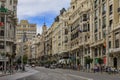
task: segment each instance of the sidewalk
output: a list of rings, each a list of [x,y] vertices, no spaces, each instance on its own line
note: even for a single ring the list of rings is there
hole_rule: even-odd
[[[5,75],[10,75],[10,73],[3,74],[0,70],[0,77],[7,76]]]
[[[95,80],[120,80],[120,73],[116,74],[109,74],[105,72],[101,73],[101,72],[92,73],[94,72],[86,72],[74,70],[66,69],[67,70],[63,69],[65,70],[61,69],[56,70],[59,71],[61,71],[66,72],[70,74],[75,74],[73,75],[81,76]]]
[[[39,72],[31,68],[26,68],[26,71],[24,72],[18,72],[12,75],[7,75],[0,77],[0,80],[15,80],[28,76],[38,73]]]

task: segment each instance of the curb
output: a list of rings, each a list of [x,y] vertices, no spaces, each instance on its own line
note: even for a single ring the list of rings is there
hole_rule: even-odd
[[[10,75],[11,74],[1,74],[0,77],[2,77]]]

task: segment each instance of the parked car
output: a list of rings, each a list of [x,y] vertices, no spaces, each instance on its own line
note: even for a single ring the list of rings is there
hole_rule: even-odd
[[[28,67],[31,65],[27,64],[24,66]]]
[[[63,64],[59,64],[55,67],[60,68],[64,67],[61,65]]]
[[[50,64],[50,69],[55,69],[56,67],[55,63],[54,65],[53,63],[51,66]]]
[[[33,63],[31,67],[35,67],[35,65]]]
[[[45,68],[49,68],[50,66],[51,65],[47,64],[46,63]]]

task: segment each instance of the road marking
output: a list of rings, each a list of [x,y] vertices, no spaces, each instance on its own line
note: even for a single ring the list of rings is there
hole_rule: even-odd
[[[93,80],[93,79],[81,76],[69,74],[67,74],[65,75],[76,77],[87,80]]]

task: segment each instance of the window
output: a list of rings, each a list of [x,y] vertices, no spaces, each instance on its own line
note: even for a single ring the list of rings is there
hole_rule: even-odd
[[[96,9],[97,5],[97,1],[99,0],[94,0],[94,6]]]
[[[0,36],[4,36],[4,30],[1,30],[0,32]]]
[[[97,50],[99,49],[95,48],[95,57],[97,57],[98,53],[97,55]]]
[[[23,27],[26,27],[26,25],[23,25]]]
[[[90,47],[88,47],[88,54],[90,54]]]
[[[103,20],[102,24],[103,23],[102,27],[105,28],[106,26],[106,17],[103,17],[103,18],[102,22]]]
[[[108,45],[109,43],[109,48],[111,48],[111,41],[109,41],[109,42]]]
[[[119,48],[119,37],[120,35],[118,31],[116,34],[115,32],[115,48]]]
[[[111,15],[113,10],[111,9],[113,9],[113,5],[110,5],[109,8],[109,15]]]
[[[102,0],[103,3],[105,0]]]
[[[95,21],[97,18],[98,14],[98,10],[95,10]]]
[[[68,38],[66,36],[65,38],[65,43],[67,43],[68,42]]]
[[[67,35],[68,34],[68,30],[66,28],[65,30],[65,35]]]
[[[10,5],[12,5],[12,0],[10,0]]]
[[[85,54],[87,54],[87,48],[85,48]]]
[[[106,4],[104,3],[102,7],[102,14],[104,15],[106,12]]]
[[[83,31],[86,32],[87,30],[87,23],[83,24]]]
[[[82,16],[80,16],[80,22],[82,22]]]
[[[106,52],[106,47],[103,46],[102,49],[103,49],[102,52],[104,56]]]
[[[115,48],[119,48],[119,39],[116,39],[115,42]]]
[[[58,36],[58,38],[61,38],[61,36]]]
[[[99,30],[101,26],[101,19],[99,19]]]
[[[1,17],[1,22],[5,23],[4,22],[4,17]]]
[[[113,21],[114,20],[110,20],[109,23],[109,27],[112,27]]]
[[[73,6],[73,9],[75,9],[75,6]]]
[[[87,41],[87,36],[85,36],[85,41]]]
[[[103,35],[102,35],[104,39],[106,36],[106,31],[103,31]]]
[[[88,22],[88,31],[90,31],[90,27]]]
[[[101,32],[99,32],[99,39],[101,39]]]
[[[95,35],[95,41],[99,40],[98,39],[98,35],[96,33]]]
[[[95,26],[94,32],[97,32],[98,26],[98,22],[96,20],[95,24],[94,28]]]
[[[2,42],[0,42],[0,49],[4,49],[4,43]]]
[[[87,14],[83,14],[83,21],[87,21]]]
[[[101,47],[99,47],[99,56],[101,56]]]

